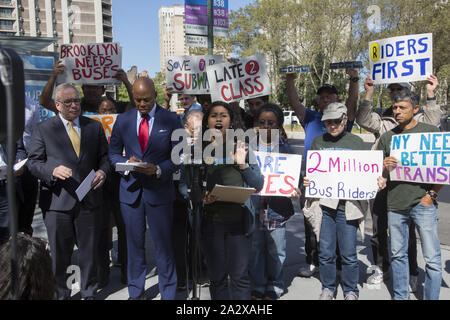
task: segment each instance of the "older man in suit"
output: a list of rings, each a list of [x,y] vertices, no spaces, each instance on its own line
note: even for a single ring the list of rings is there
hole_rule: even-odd
[[[80,100],[78,92],[71,84],[60,84],[55,91],[56,107],[60,114],[39,124],[33,132],[33,136],[30,144],[28,166],[32,174],[41,180],[41,188],[39,203],[44,215],[44,220],[47,230],[51,252],[54,274],[56,279],[59,299],[69,299],[71,292],[67,284],[67,269],[71,264],[71,260],[74,244],[79,248],[78,263],[81,273],[81,297],[87,300],[94,299],[97,289],[95,257],[96,243],[96,221],[102,202],[102,194],[100,188],[104,182],[107,174],[110,170],[107,154],[108,147],[104,132],[100,123],[94,120],[81,116]],[[91,184],[92,190],[80,201],[75,191],[93,169],[96,175]]]
[[[173,202],[175,198],[175,192],[172,177],[177,168],[171,160],[171,154],[174,144],[171,140],[172,132],[181,127],[181,122],[176,115],[162,108],[155,103],[156,92],[153,80],[146,78],[138,78],[134,84],[133,89],[133,96],[136,108],[118,116],[112,132],[109,148],[109,158],[112,165],[123,162],[146,162],[142,167],[137,167],[128,175],[122,174],[120,188],[120,196],[121,208],[126,228],[128,256],[128,283],[130,299],[145,299],[144,291],[146,270],[145,255],[145,222],[146,218],[156,250],[160,292],[163,300],[175,299],[177,281],[171,236],[173,215]],[[125,156],[122,155],[125,148]]]

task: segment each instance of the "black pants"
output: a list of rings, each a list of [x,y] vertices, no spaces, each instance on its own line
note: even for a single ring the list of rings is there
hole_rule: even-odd
[[[8,203],[6,185],[4,181],[0,181],[0,245],[6,243],[9,239],[10,234],[9,231],[9,218]]]
[[[79,267],[80,273],[80,289],[82,298],[95,296],[98,287],[96,274],[97,270],[95,262],[96,242],[96,235],[97,231],[96,224],[97,219],[96,215],[101,214],[99,210],[89,210],[81,209],[77,206],[69,212],[48,211],[44,213],[44,220],[47,230],[52,260],[52,267],[57,286],[58,295],[58,299],[62,300],[70,298],[71,290],[67,285],[69,274],[67,273],[68,267],[72,264],[71,260],[75,242],[75,240],[78,248],[78,260],[75,265]]]
[[[203,252],[205,256],[210,282],[210,292],[212,300],[250,300],[249,260],[251,249],[251,239],[243,233],[243,223],[231,224],[225,224],[211,221],[205,219],[202,229],[202,240]],[[231,298],[228,283],[228,275],[230,278]]]
[[[385,189],[378,193],[374,201],[373,206],[371,211],[373,228],[373,235],[370,241],[372,250],[373,262],[375,264],[385,272],[389,270],[390,264],[388,249],[388,231],[387,204],[387,189]],[[410,233],[409,236],[408,255],[410,275],[418,276],[417,253],[417,243],[415,229],[415,225],[411,222],[412,224],[409,229]]]
[[[188,234],[189,228],[187,206],[187,202],[177,198],[174,202],[174,212],[172,238],[174,249],[174,253],[175,259],[178,284],[182,285],[186,284],[187,275],[186,273],[187,267],[186,262],[190,263],[191,260],[188,248]]]
[[[105,284],[109,281],[110,267],[110,258],[109,251],[113,248],[112,239],[111,217],[113,217],[115,221],[118,233],[118,261],[121,265],[121,271],[122,279],[126,279],[127,271],[127,248],[125,224],[121,212],[119,198],[119,190],[120,177],[119,179],[106,180],[103,191],[103,203],[101,212],[98,216],[97,227],[98,225],[98,244],[96,257],[97,259],[97,276],[100,284]]]
[[[25,169],[24,173],[19,177],[17,179],[17,189],[21,189],[16,192],[18,216],[18,231],[32,236],[33,232],[32,224],[35,210],[36,206],[38,190],[38,179],[31,174],[29,170]]]

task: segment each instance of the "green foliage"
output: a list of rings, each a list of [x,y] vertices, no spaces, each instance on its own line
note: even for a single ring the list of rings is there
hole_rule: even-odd
[[[129,102],[130,100],[127,89],[126,88],[123,82],[119,88],[118,93],[118,101]]]
[[[157,73],[155,78],[153,78],[154,83],[157,94],[156,103],[161,106],[164,106],[164,85],[166,80],[164,72],[161,72]]]
[[[286,97],[282,94],[285,86],[283,76],[278,73],[279,68],[290,64],[311,66],[311,72],[299,75],[296,83],[299,95],[306,105],[314,104],[316,90],[324,83],[330,83],[336,86],[339,92],[347,92],[348,76],[342,71],[330,70],[328,66],[330,62],[361,60],[365,66],[360,75],[363,81],[368,71],[369,62],[368,55],[368,43],[375,40],[402,35],[426,33],[433,33],[434,71],[441,83],[437,93],[438,101],[442,106],[449,102],[450,64],[450,53],[447,48],[450,37],[450,4],[426,0],[316,0],[312,1],[300,0],[255,0],[254,2],[230,14],[230,39],[224,45],[231,45],[235,54],[243,57],[259,53],[265,55],[272,86],[275,90],[273,96],[281,105],[286,106]],[[367,22],[372,13],[366,13],[369,5],[377,5],[381,12],[381,30],[369,30]],[[386,88],[377,85],[375,98],[376,106],[390,106]],[[425,82],[415,82],[413,85],[416,92],[421,93],[422,104],[425,100]],[[344,94],[340,100],[346,100]]]

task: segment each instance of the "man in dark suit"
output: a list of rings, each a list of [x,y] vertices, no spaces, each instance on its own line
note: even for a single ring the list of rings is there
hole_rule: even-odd
[[[81,116],[80,101],[78,91],[71,84],[61,84],[55,90],[56,107],[60,114],[39,124],[33,132],[27,165],[33,175],[40,179],[42,187],[40,195],[39,203],[43,213],[51,251],[53,271],[56,279],[59,299],[69,299],[71,292],[67,284],[67,269],[71,264],[71,260],[74,244],[78,246],[78,263],[81,273],[81,296],[85,299],[93,299],[97,290],[95,255],[96,245],[96,219],[101,208],[102,198],[101,187],[110,169],[107,154],[108,145],[100,122]],[[91,189],[81,202],[75,192],[79,185],[89,174],[93,169],[95,173],[95,177],[91,184]]]
[[[145,299],[144,291],[145,287],[146,266],[145,259],[145,217],[149,227],[152,238],[156,248],[159,288],[162,298],[166,300],[175,299],[177,281],[171,236],[173,215],[173,202],[175,198],[175,192],[173,182],[173,174],[177,169],[171,159],[171,154],[174,144],[171,140],[172,131],[181,128],[181,122],[176,115],[162,108],[155,103],[156,93],[153,81],[147,78],[138,78],[134,84],[133,89],[133,96],[136,108],[118,116],[112,132],[109,148],[109,159],[114,168],[117,163],[130,162],[146,162],[144,166],[138,167],[128,175],[122,174],[120,186],[120,196],[121,208],[126,228],[128,255],[128,285],[130,299]],[[122,155],[125,147],[125,156]]]
[[[9,210],[7,192],[7,166],[8,160],[7,145],[2,143],[0,146],[0,245],[8,241],[10,236],[9,223],[10,219],[9,214]],[[23,143],[22,137],[16,142],[16,157],[15,161],[16,163],[20,160],[26,158],[26,154],[25,149]],[[23,168],[13,173],[16,177],[20,176],[23,172]]]

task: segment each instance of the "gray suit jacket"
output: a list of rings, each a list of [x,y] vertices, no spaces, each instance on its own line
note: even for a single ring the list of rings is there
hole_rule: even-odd
[[[55,116],[39,124],[34,130],[30,145],[27,165],[33,175],[41,180],[41,189],[39,202],[42,210],[69,211],[79,202],[75,192],[79,185],[92,170],[96,171],[100,169],[109,175],[110,169],[107,152],[108,148],[107,141],[101,124],[94,120],[80,116],[81,137],[80,158],[77,157],[65,128],[59,116]],[[80,204],[83,209],[91,210],[100,206],[102,202],[101,188],[89,192]],[[61,165],[72,169],[72,177],[63,181],[52,177],[53,170]]]

